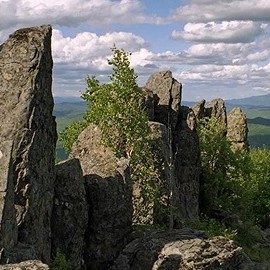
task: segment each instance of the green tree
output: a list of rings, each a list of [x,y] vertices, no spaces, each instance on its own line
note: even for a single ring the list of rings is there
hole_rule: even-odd
[[[234,211],[234,208],[239,207],[240,202],[242,199],[243,191],[242,187],[245,180],[246,174],[244,165],[247,159],[247,153],[243,151],[238,151],[234,152],[231,148],[231,145],[225,136],[226,132],[226,126],[223,124],[216,118],[212,116],[211,118],[205,118],[199,121],[199,135],[201,151],[201,161],[203,182],[202,185],[202,205],[203,211],[207,213],[214,209],[224,209]]]
[[[61,249],[57,249],[56,254],[54,259],[50,265],[50,269],[53,270],[71,270],[71,266],[69,261],[68,261],[64,255],[60,250]]]
[[[250,150],[250,163],[249,165],[251,169],[249,185],[247,186],[249,195],[247,195],[250,199],[250,211],[252,214],[255,222],[261,226],[265,228],[270,226],[270,161],[270,150],[265,148],[259,148]]]
[[[81,122],[75,122],[64,130],[60,135],[61,139],[66,150],[70,150],[74,142],[83,129],[90,123],[96,124],[100,129],[102,133],[102,143],[113,150],[114,154],[118,157],[124,157],[129,158],[132,178],[133,182],[138,182],[141,188],[141,194],[144,202],[153,202],[158,196],[158,188],[156,185],[156,172],[151,150],[152,146],[151,131],[148,122],[148,117],[142,107],[142,102],[144,95],[142,90],[137,84],[137,76],[133,68],[131,68],[129,58],[130,54],[115,47],[112,48],[113,54],[112,59],[108,60],[108,64],[112,67],[112,72],[109,83],[100,83],[95,76],[90,76],[86,78],[87,86],[86,91],[82,94],[82,98],[88,102],[88,108]]]

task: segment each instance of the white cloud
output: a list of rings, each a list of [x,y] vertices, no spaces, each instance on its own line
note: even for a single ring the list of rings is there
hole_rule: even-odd
[[[182,32],[175,30],[172,33],[172,39],[183,39],[194,42],[211,43],[217,43],[221,42],[228,43],[246,43],[254,41],[256,37],[262,34],[265,28],[265,24],[256,23],[249,21],[224,21],[220,23],[213,22],[203,23],[187,23],[184,27],[184,31]]]
[[[180,7],[173,12],[170,17],[170,20],[175,21],[183,21],[199,22],[220,21],[241,20],[264,21],[270,21],[270,0],[232,0],[228,1],[220,0],[193,0],[190,4]]]
[[[153,55],[147,48],[147,44],[143,38],[128,32],[116,32],[108,33],[99,36],[95,33],[85,32],[79,33],[74,37],[64,37],[63,33],[59,30],[53,30],[52,44],[55,67],[54,75],[56,79],[54,87],[57,95],[61,94],[56,91],[62,91],[62,89],[73,91],[75,86],[78,89],[84,89],[84,78],[88,75],[99,75],[101,79],[107,78],[111,70],[106,60],[111,57],[112,52],[111,49],[114,44],[119,48],[121,48],[132,53],[130,60],[132,65],[140,75],[141,72],[143,76],[148,75],[153,71],[152,61],[148,59]]]
[[[122,48],[126,50],[131,52],[135,51],[138,56],[138,51],[146,46],[144,39],[131,33],[125,32],[117,32],[107,33],[103,35],[99,36],[95,33],[85,32],[79,33],[73,38],[68,37],[64,37],[60,30],[53,30],[53,36],[52,40],[53,50],[53,55],[55,63],[75,64],[79,67],[83,67],[94,66],[98,69],[103,70],[104,68],[104,63],[111,54],[111,49],[115,43],[118,48]],[[144,52],[146,53],[146,49]]]
[[[0,5],[1,5],[0,12],[1,19],[0,24],[0,29],[20,25],[44,24],[45,23],[56,24],[60,26],[77,26],[84,23],[88,23],[92,25],[107,25],[120,23],[125,24],[152,22],[157,22],[160,18],[153,16],[146,16],[143,12],[143,6],[140,0],[121,0],[117,1],[109,0],[49,0],[45,1],[41,0],[1,0]]]

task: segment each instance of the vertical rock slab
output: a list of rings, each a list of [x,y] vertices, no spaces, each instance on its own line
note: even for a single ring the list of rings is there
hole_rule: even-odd
[[[180,107],[182,91],[182,85],[176,80],[172,76],[172,72],[168,70],[166,71],[162,71],[155,73],[149,77],[146,83],[145,87],[153,92],[153,94],[158,96],[159,100],[157,105],[155,109],[155,117],[154,121],[164,124],[168,127],[170,126],[173,130],[177,123],[178,118],[178,114]]]
[[[53,198],[54,166],[55,146],[57,138],[55,119],[52,114],[54,104],[51,90],[52,78],[51,34],[52,30],[50,26],[37,27],[21,29],[12,34],[6,42],[0,46],[0,121],[1,125],[0,134],[0,142],[11,139],[14,143],[12,156],[13,158],[15,191],[15,201],[18,229],[18,240],[23,243],[33,245],[42,260],[48,262],[50,258],[50,224]]]
[[[101,144],[102,135],[100,129],[91,123],[80,135],[74,144],[71,151],[70,157],[78,158],[81,164],[86,185],[86,193],[89,206],[89,220],[85,238],[86,245],[84,258],[87,269],[98,269],[102,270],[108,269],[108,266],[119,253],[124,246],[127,237],[131,230],[133,208],[132,207],[132,185],[129,170],[128,162],[125,158],[120,159],[116,158],[110,149]]]
[[[204,117],[205,113],[205,101],[204,99],[202,100],[198,103],[193,106],[192,109],[197,119],[202,119]]]
[[[197,218],[199,213],[199,188],[200,166],[200,153],[199,140],[196,129],[196,116],[192,109],[182,106],[180,111],[180,115],[174,139],[174,161],[175,183],[175,187],[173,199],[174,203],[176,219],[176,228],[177,226],[177,221],[188,221]]]
[[[13,142],[11,141],[5,141],[0,144],[0,249],[4,248],[4,250],[13,248],[17,242],[17,230],[15,213],[14,202],[14,191],[12,159],[11,154],[12,156]]]
[[[69,261],[73,270],[81,270],[82,268],[84,245],[84,239],[88,221],[88,208],[86,198],[85,185],[81,167],[78,159],[71,159],[62,162],[56,165],[56,170],[55,193],[51,227],[52,227],[52,253],[56,254],[58,247]]]
[[[223,99],[215,99],[211,101],[210,101],[206,107],[205,110],[205,117],[216,117],[220,123],[224,124],[226,127],[227,123],[227,117],[225,103]]]
[[[228,114],[227,119],[227,137],[229,141],[230,141],[232,145],[232,149],[236,150],[237,149],[244,149],[248,148],[248,142],[247,138],[248,134],[248,129],[246,116],[245,113],[239,108],[237,107],[232,109],[232,111]]]

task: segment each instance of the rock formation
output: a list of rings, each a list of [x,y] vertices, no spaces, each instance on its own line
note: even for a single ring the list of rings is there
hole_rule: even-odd
[[[248,148],[248,143],[247,139],[248,131],[246,115],[244,113],[240,108],[233,108],[233,110],[228,114],[227,119],[227,137],[229,141],[231,141],[233,150],[234,149],[244,149]]]
[[[18,263],[12,264],[0,265],[0,269],[12,270],[13,269],[46,270],[50,268],[40,261],[49,263],[51,254],[55,255],[57,248],[70,260],[72,269],[106,270],[165,269],[185,270],[190,269],[234,269],[245,270],[266,269],[264,265],[257,266],[238,248],[229,240],[219,237],[207,239],[202,232],[187,229],[158,232],[132,232],[132,184],[136,194],[136,185],[131,182],[128,159],[116,158],[112,151],[103,145],[101,131],[92,123],[82,132],[73,146],[69,159],[55,166],[54,162],[55,146],[57,138],[55,120],[52,115],[53,101],[51,90],[52,77],[51,34],[51,26],[42,26],[17,30],[0,48],[0,242],[0,263]],[[240,109],[234,109],[227,118],[224,103],[221,99],[215,100],[205,107],[205,100],[192,109],[181,105],[181,84],[172,77],[171,71],[162,71],[151,75],[143,90],[146,94],[141,105],[147,112],[154,142],[153,149],[153,157],[157,165],[157,184],[162,190],[159,207],[152,205],[149,221],[164,225],[169,223],[175,228],[181,227],[185,222],[198,218],[200,161],[199,143],[196,128],[196,118],[215,116],[228,127],[228,137],[237,148],[246,146],[247,129],[245,116]],[[172,206],[170,216],[157,214],[168,211],[168,205]]]
[[[210,101],[206,107],[205,110],[204,117],[214,117],[219,120],[218,121],[226,126],[227,124],[227,116],[225,104],[224,100],[220,99],[215,99],[211,101]]]
[[[51,90],[52,76],[51,37],[51,26],[42,26],[41,27],[27,28],[16,31],[5,43],[0,46],[0,120],[1,124],[0,135],[0,144],[6,141],[13,141],[12,164],[8,165],[13,171],[7,175],[12,176],[15,186],[15,194],[14,198],[18,229],[18,241],[34,246],[41,260],[50,261],[50,224],[53,194],[55,145],[57,137],[55,120],[52,115],[53,105],[53,99]],[[13,221],[10,221],[11,226],[10,230],[14,230]],[[3,161],[6,165],[9,161]]]
[[[14,203],[14,172],[12,156],[13,146],[13,141],[5,141],[1,143],[0,152],[0,203],[1,201],[0,208],[0,246],[10,250],[17,244],[17,228],[15,212]]]
[[[176,218],[176,222],[185,222],[197,218],[199,213],[199,207],[198,203],[199,197],[199,187],[200,165],[200,155],[199,140],[196,129],[196,118],[192,109],[182,106],[180,112],[178,123],[175,133],[174,140],[174,163],[175,185],[173,200],[174,207],[178,210],[175,211]]]
[[[182,91],[182,85],[176,80],[172,76],[172,72],[168,70],[166,71],[162,71],[155,73],[149,77],[146,83],[145,88],[153,92],[158,98],[158,103],[155,109],[154,117],[154,121],[159,122],[167,126],[171,126],[173,130],[177,123],[178,118],[178,114],[180,107]]]
[[[49,270],[49,266],[45,264],[40,261],[34,260],[28,260],[30,261],[26,261],[16,264],[9,264],[1,266],[0,265],[0,270]]]
[[[170,203],[174,209],[175,220],[174,225],[179,227],[181,222],[196,218],[198,214],[198,208],[200,161],[199,144],[196,129],[196,118],[193,111],[186,107],[181,107],[181,94],[182,89],[181,84],[172,77],[171,71],[161,71],[150,76],[145,86],[147,90],[154,94],[156,102],[154,104],[154,121],[158,124],[162,124],[166,126],[161,129],[166,129],[166,135],[156,139],[155,148],[160,149],[160,144],[164,150],[159,153],[163,153],[163,164],[164,172],[160,182],[163,182],[162,186],[168,186],[163,190],[167,190],[165,197],[170,198]]]
[[[65,255],[68,259],[73,270],[78,270],[82,269],[83,256],[84,250],[84,238],[88,223],[88,205],[86,199],[85,184],[79,160],[75,159],[70,159],[56,165],[56,174],[55,189],[54,204],[52,216],[52,254],[56,255],[57,249],[60,249],[61,253]]]
[[[131,231],[132,215],[132,187],[127,160],[123,159],[117,159],[114,155],[111,150],[105,147],[101,143],[101,131],[94,125],[90,124],[80,135],[78,139],[73,146],[71,152],[70,156],[80,160],[86,184],[86,194],[89,206],[89,220],[85,238],[85,255],[84,257],[87,269],[108,269],[108,266],[118,254],[125,244],[126,238]]]
[[[123,250],[113,265],[109,270],[134,270],[138,269],[149,270],[185,270],[190,269],[203,270],[207,269],[216,270],[230,270],[234,269],[241,270],[254,270],[255,264],[244,254],[242,250],[231,241],[222,237],[217,237],[206,239],[202,232],[189,229],[178,230],[163,232],[152,232],[144,233],[141,238],[137,238],[128,244]],[[255,269],[266,269],[264,267]]]

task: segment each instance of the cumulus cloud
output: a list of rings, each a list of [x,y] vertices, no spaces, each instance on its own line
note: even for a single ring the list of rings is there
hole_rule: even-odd
[[[178,39],[183,39],[194,42],[211,43],[217,43],[221,42],[228,43],[246,43],[254,41],[257,37],[263,33],[265,28],[265,24],[257,23],[250,21],[225,21],[218,23],[219,22],[197,23],[187,23],[184,27],[184,31],[181,32],[176,30],[172,31],[172,38],[177,40]]]
[[[145,22],[148,18],[142,14],[143,7],[140,1],[136,0],[122,0],[118,1],[106,0],[57,0],[59,1],[51,0],[44,1],[42,0],[1,0],[0,5],[1,3],[0,16],[1,14],[0,28],[17,24],[26,24],[34,21],[37,23],[47,23],[56,24],[62,26],[72,26],[79,25],[86,22],[88,23],[102,25],[100,24],[122,23]]]
[[[101,26],[106,27],[117,24],[151,23],[157,24],[162,22],[162,19],[154,15],[146,15],[143,4],[138,0],[63,0],[45,0],[0,0],[0,43],[8,36],[1,31],[6,30],[10,33],[19,28],[44,24],[50,24],[62,27],[77,27],[81,25]]]
[[[228,1],[220,0],[192,0],[191,3],[180,7],[173,12],[169,18],[173,21],[187,21],[198,22],[221,21],[241,20],[262,21],[270,21],[270,0],[232,0]]]
[[[87,75],[98,75],[101,79],[106,80],[111,70],[106,60],[111,57],[112,52],[111,49],[114,44],[119,48],[121,48],[132,53],[130,60],[131,60],[131,64],[139,74],[148,75],[152,72],[155,67],[151,65],[153,61],[149,60],[153,54],[147,49],[147,44],[142,37],[126,32],[113,32],[102,35],[97,35],[96,33],[86,32],[79,33],[74,37],[65,37],[60,30],[53,30],[52,42],[53,54],[55,65],[55,69],[54,73],[56,80],[55,88],[57,92],[64,88],[72,90],[77,84],[77,89],[83,89],[84,79]],[[71,79],[73,83],[70,84]]]

